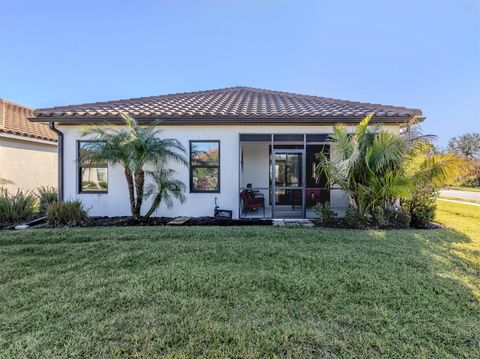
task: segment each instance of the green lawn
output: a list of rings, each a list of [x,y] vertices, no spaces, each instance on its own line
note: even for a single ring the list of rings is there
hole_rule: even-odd
[[[479,262],[480,258],[480,215],[476,207],[443,202],[439,206],[438,220],[458,229],[405,231],[366,231],[262,227],[224,228],[217,227],[139,228],[44,230],[0,233],[0,357],[168,356],[181,357],[205,356],[212,357],[428,357],[478,357],[480,318]]]

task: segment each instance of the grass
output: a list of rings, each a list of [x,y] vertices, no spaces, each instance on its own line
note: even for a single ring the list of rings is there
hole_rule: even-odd
[[[458,201],[471,203],[480,204],[480,200],[467,199],[463,198],[454,197],[448,196],[441,196],[438,198],[443,199],[445,199]]]
[[[454,186],[450,186],[444,189],[453,190],[467,191],[472,192],[480,192],[480,188],[474,187],[464,187]]]
[[[118,357],[122,356],[229,357],[477,357],[479,348],[480,253],[479,214],[472,206],[441,202],[437,220],[453,228],[445,230],[364,231],[299,228],[247,227],[109,228],[0,232],[0,357]]]

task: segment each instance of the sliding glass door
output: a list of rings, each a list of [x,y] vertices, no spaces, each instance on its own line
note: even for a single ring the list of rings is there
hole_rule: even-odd
[[[285,218],[289,217],[296,218],[300,218],[304,216],[304,170],[305,166],[304,161],[304,150],[294,149],[274,149],[272,156],[272,187],[273,197],[272,204],[273,218]]]

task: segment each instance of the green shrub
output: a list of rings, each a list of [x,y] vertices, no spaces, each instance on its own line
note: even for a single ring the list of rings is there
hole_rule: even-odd
[[[45,215],[47,210],[47,207],[51,204],[56,202],[57,200],[57,193],[55,188],[54,187],[42,186],[37,189],[38,193],[39,203],[39,210],[40,214]]]
[[[436,209],[436,203],[432,204],[426,203],[417,206],[412,213],[412,226],[416,228],[423,227],[432,222],[435,217]]]
[[[349,206],[351,207],[347,208],[346,213],[344,218],[345,224],[349,227],[354,228],[363,227],[368,225],[368,219],[355,207]]]
[[[35,197],[31,192],[19,190],[14,194],[10,194],[7,190],[2,188],[0,191],[0,223],[7,224],[14,224],[31,219],[34,214],[36,201]]]
[[[416,228],[420,227],[424,227],[434,220],[436,209],[436,201],[439,194],[437,189],[434,187],[429,185],[427,186],[418,186],[412,189],[411,193],[411,197],[402,202],[402,207],[404,211],[408,212],[411,218],[411,226]]]
[[[402,229],[409,228],[411,221],[410,214],[401,208],[388,208],[384,210],[384,215],[385,225],[394,228]]]
[[[57,202],[51,203],[47,208],[47,223],[52,226],[56,227],[69,226],[76,226],[80,225],[85,222],[88,218],[87,211],[83,207],[83,205],[80,200],[71,200],[73,201]]]
[[[377,206],[370,211],[369,212],[369,216],[371,217],[373,224],[380,226],[383,226],[388,224],[388,220],[386,217],[385,209],[383,207]]]
[[[313,208],[314,212],[319,215],[320,219],[320,223],[324,225],[331,223],[333,220],[337,215],[337,213],[331,210],[329,201],[324,203],[317,203]]]

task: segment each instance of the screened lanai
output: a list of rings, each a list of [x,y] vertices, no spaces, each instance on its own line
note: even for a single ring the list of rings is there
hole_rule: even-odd
[[[241,218],[317,218],[313,208],[317,202],[329,202],[339,206],[346,201],[339,192],[328,187],[325,176],[317,173],[315,169],[318,163],[317,154],[321,152],[330,157],[329,139],[327,134],[240,134],[240,152],[239,181],[240,205],[239,212]]]

